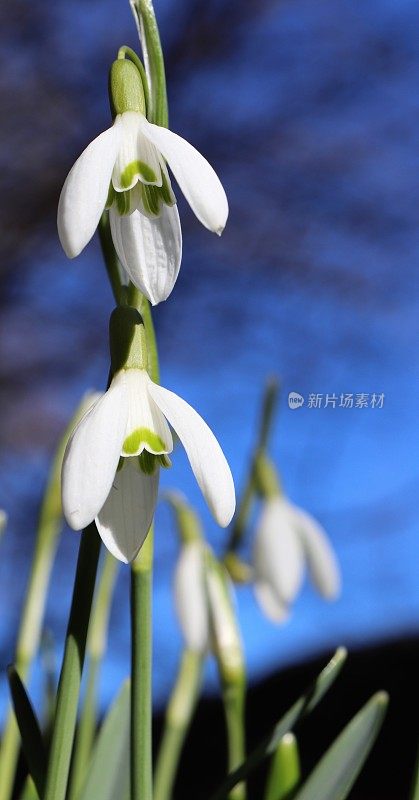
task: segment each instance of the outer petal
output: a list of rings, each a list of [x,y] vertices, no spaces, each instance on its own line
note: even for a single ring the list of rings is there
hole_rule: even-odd
[[[202,544],[198,541],[185,544],[182,548],[176,566],[174,580],[174,591],[176,608],[180,624],[187,648],[204,653],[209,647],[209,617],[208,602],[205,583],[204,558]]]
[[[64,456],[62,472],[62,500],[64,514],[68,523],[73,529],[78,530],[92,522],[104,503],[110,490],[118,464],[128,415],[128,408],[123,385],[119,384],[111,387],[93,406],[82,419],[75,429],[68,443]]]
[[[298,507],[289,504],[290,510],[294,517],[296,526],[301,538],[311,578],[318,591],[324,598],[332,600],[339,595],[341,586],[340,569],[335,555],[324,530],[313,517]]]
[[[113,167],[117,156],[120,137],[119,125],[115,124],[92,141],[75,163],[67,177],[61,192],[58,208],[57,223],[60,240],[64,250],[69,258],[77,256],[84,248],[94,234],[105,206]]]
[[[132,281],[154,305],[166,299],[170,294],[176,281],[180,268],[182,252],[182,236],[177,205],[171,207],[163,205],[159,216],[152,219],[137,211],[127,216],[120,216],[113,207],[110,211],[110,222],[113,241],[120,261]]]
[[[230,469],[219,444],[214,435],[205,422],[193,408],[181,398],[169,390],[150,382],[149,387],[149,392],[180,438],[185,449],[196,479],[212,513],[219,525],[226,527],[230,522],[235,510],[235,492],[233,480]]]
[[[144,542],[152,522],[156,505],[159,480],[159,469],[152,475],[146,475],[139,470],[138,459],[134,458],[128,458],[123,461],[123,467],[117,471],[107,499],[96,519],[96,524],[100,535],[107,549],[119,560],[128,563],[134,559]]]
[[[254,584],[254,592],[257,600],[263,612],[269,620],[275,623],[281,623],[286,621],[289,616],[289,612],[288,608],[278,597],[273,589],[268,583],[262,582],[258,582]]]
[[[224,189],[217,175],[209,163],[194,147],[181,137],[167,129],[150,123],[144,118],[142,122],[142,128],[144,135],[154,143],[167,161],[184,195],[198,219],[208,229],[220,235],[225,227],[228,215],[228,203]]]
[[[286,501],[280,497],[276,497],[265,502],[255,536],[253,558],[256,583],[268,584],[282,605],[286,605],[293,601],[301,585],[303,575],[304,555],[301,543],[297,532],[293,526]]]

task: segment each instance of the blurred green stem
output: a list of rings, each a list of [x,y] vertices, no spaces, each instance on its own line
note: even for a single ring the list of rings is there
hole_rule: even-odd
[[[254,449],[246,485],[238,505],[226,550],[227,554],[237,550],[241,542],[244,535],[247,523],[251,510],[254,497],[257,492],[257,488],[256,467],[259,456],[265,452],[268,444],[273,422],[275,409],[276,409],[279,389],[277,380],[273,378],[268,381],[266,386],[262,403],[259,432],[256,445]]]
[[[107,635],[111,605],[119,563],[111,554],[107,552],[104,561],[95,597],[93,610],[90,622],[87,645],[88,669],[84,701],[76,738],[71,771],[71,781],[67,800],[75,800],[79,795],[85,776],[91,752],[96,726],[97,687],[101,664],[107,645]]]
[[[44,800],[65,800],[70,763],[77,717],[77,711],[88,629],[94,591],[100,548],[100,539],[95,525],[92,523],[82,532],[72,602],[67,631],[64,655],[57,695],[57,704],[50,750],[45,795]]]
[[[228,747],[228,773],[232,772],[244,761],[246,756],[245,751],[245,679],[243,674],[243,678],[239,677],[223,685],[223,701],[226,720]],[[243,800],[246,796],[246,787],[244,781],[236,785],[231,791],[229,795],[230,800]]]
[[[202,672],[204,657],[199,651],[185,650],[182,657],[177,679],[168,704],[163,735],[158,754],[155,772],[155,783],[153,800],[170,800],[182,749],[198,699],[202,678]]]
[[[41,508],[35,549],[17,640],[14,663],[23,682],[29,681],[32,662],[38,649],[47,593],[53,564],[62,523],[61,494],[60,484],[61,468],[64,452],[71,431],[86,409],[86,401],[83,400],[72,419],[61,440],[55,454]],[[10,708],[6,721],[0,751],[0,800],[9,800],[14,780],[19,749],[19,734],[13,711]]]

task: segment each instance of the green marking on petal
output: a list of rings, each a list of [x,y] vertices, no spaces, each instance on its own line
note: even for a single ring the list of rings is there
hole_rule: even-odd
[[[154,432],[144,427],[135,430],[125,439],[122,450],[124,455],[135,455],[143,444],[148,450],[157,452],[166,450],[166,446],[162,439]]]
[[[111,182],[110,184],[108,194],[106,202],[105,207],[106,210],[110,209],[115,199],[115,194],[116,194],[113,186]]]
[[[137,193],[136,186],[130,190],[121,192],[114,192],[114,199],[119,215],[122,216],[130,214],[136,207],[137,203]]]
[[[158,216],[160,212],[160,193],[158,187],[141,184],[141,194],[145,210],[148,213],[155,216]]]
[[[162,169],[161,173],[162,177],[162,186],[158,189],[162,200],[166,205],[171,206],[176,205],[176,199],[172,190],[170,184],[164,171]]]
[[[157,177],[152,169],[144,162],[140,160],[136,160],[127,165],[121,174],[120,179],[121,186],[128,188],[135,177],[139,176],[149,183],[154,183],[157,181]]]
[[[165,454],[160,454],[156,456],[155,456],[160,466],[164,468],[170,468],[172,465],[171,459]]]
[[[146,450],[143,450],[141,454],[138,457],[140,469],[144,474],[148,475],[152,475],[156,470],[158,466],[158,457],[150,453]]]

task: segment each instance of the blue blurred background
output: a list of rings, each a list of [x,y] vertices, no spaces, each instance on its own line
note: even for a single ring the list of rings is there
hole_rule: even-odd
[[[263,619],[248,588],[239,591],[239,606],[251,679],[343,643],[353,647],[418,632],[419,609],[417,500],[419,467],[415,437],[418,392],[419,94],[419,5],[413,0],[325,0],[210,0],[155,0],[167,62],[171,128],[193,142],[219,171],[230,201],[230,220],[221,240],[202,229],[178,193],[184,236],[184,257],[180,277],[170,301],[155,310],[163,382],[200,410],[222,442],[239,490],[243,484],[256,428],[260,396],[267,374],[279,374],[284,386],[272,450],[289,496],[323,522],[342,565],[344,591],[338,602],[327,606],[306,586],[289,624],[278,629]],[[115,0],[45,4],[16,0],[3,23],[0,95],[3,114],[1,160],[3,207],[1,213],[1,463],[0,504],[10,515],[0,559],[1,665],[10,662],[33,547],[36,517],[54,445],[85,388],[103,388],[108,370],[107,323],[112,304],[96,241],[74,262],[67,261],[57,241],[55,218],[58,195],[68,170],[85,145],[110,123],[107,99],[107,69],[120,44],[138,45],[127,1]],[[170,585],[177,545],[169,513],[158,509],[155,582],[155,698],[161,704],[173,680],[182,643],[173,610]],[[102,702],[112,697],[129,666],[128,571],[122,568],[112,614],[109,651],[102,679]],[[65,531],[60,546],[45,620],[60,648],[69,604],[79,535]],[[221,549],[225,534],[212,523],[180,449],[162,485],[180,487],[203,514],[213,547]],[[308,394],[385,393],[384,408],[307,408]],[[286,399],[291,390],[306,397],[304,407],[290,411]],[[7,690],[2,680],[0,697],[3,709]],[[208,688],[216,681],[209,668]]]

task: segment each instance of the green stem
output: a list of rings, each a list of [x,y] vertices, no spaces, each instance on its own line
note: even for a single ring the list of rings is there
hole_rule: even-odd
[[[67,631],[63,661],[57,695],[57,705],[51,744],[48,767],[45,796],[42,800],[64,800],[66,794],[69,770],[77,716],[77,709],[90,615],[93,597],[100,547],[100,539],[93,522],[82,532],[71,608]]]
[[[264,453],[268,445],[269,439],[271,433],[278,396],[278,382],[272,378],[267,382],[261,408],[259,432],[256,445],[252,456],[250,469],[245,487],[237,508],[228,543],[226,549],[226,553],[235,552],[238,548],[243,538],[255,495],[257,492],[257,478],[256,473],[257,461],[260,455]]]
[[[86,403],[83,401],[66,430],[56,451],[40,512],[35,550],[17,640],[14,663],[23,681],[28,682],[30,675],[31,665],[38,649],[41,629],[51,572],[55,557],[58,539],[62,524],[61,493],[60,483],[61,469],[64,452],[71,430],[86,410]],[[19,750],[19,732],[12,709],[10,709],[6,720],[0,753],[0,800],[10,800]]]
[[[204,659],[200,652],[190,650],[186,650],[183,654],[176,682],[171,695],[167,709],[164,730],[158,754],[155,772],[155,782],[153,800],[170,800],[182,749],[198,699],[202,678],[202,671]]]
[[[122,283],[121,278],[118,258],[113,243],[110,228],[108,211],[104,211],[99,222],[98,231],[102,253],[115,301],[119,305],[124,304],[126,297],[125,288]]]
[[[223,685],[223,701],[226,721],[228,748],[228,773],[234,771],[245,759],[245,682],[244,675],[242,680],[239,679]],[[236,785],[229,793],[230,800],[243,800],[246,796],[246,787],[244,781]]]
[[[153,532],[151,528],[141,550],[131,566],[131,760],[131,800],[152,800],[152,627],[152,574],[153,552]]]
[[[164,61],[159,33],[153,6],[152,0],[129,0],[138,27],[143,50],[144,63],[150,88],[150,112],[149,117],[150,121],[163,127],[168,127],[168,115],[167,96]]]
[[[86,691],[75,743],[74,755],[72,761],[70,789],[68,793],[68,800],[76,800],[80,793],[90,756],[96,727],[97,717],[96,711],[97,701],[97,687],[101,664],[107,645],[107,633],[112,599],[119,563],[110,553],[106,554],[95,597],[94,606],[89,628],[87,644],[87,655],[89,660],[86,687]]]

